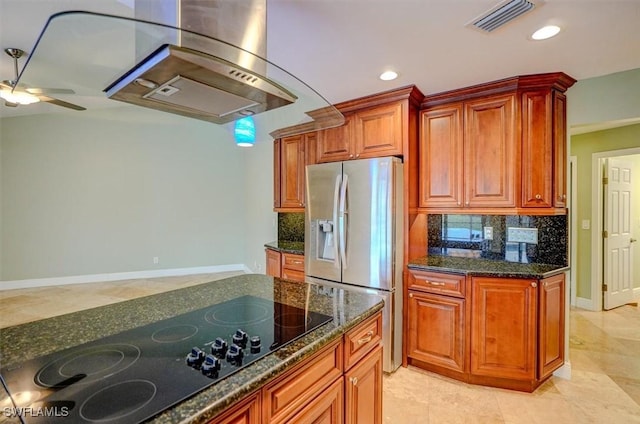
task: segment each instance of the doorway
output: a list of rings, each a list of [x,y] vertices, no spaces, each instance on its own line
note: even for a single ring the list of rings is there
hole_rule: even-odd
[[[594,310],[610,309],[635,300],[640,292],[638,285],[638,265],[633,269],[634,255],[640,253],[632,241],[638,238],[640,227],[639,207],[640,187],[640,147],[622,150],[594,153],[592,157],[592,231],[591,298],[593,302]],[[625,182],[616,181],[606,186],[602,183],[605,177],[619,179],[621,173],[630,172],[619,167],[636,167],[627,187],[620,186]],[[633,198],[625,199],[627,188],[633,193]],[[605,283],[607,292],[603,292]]]

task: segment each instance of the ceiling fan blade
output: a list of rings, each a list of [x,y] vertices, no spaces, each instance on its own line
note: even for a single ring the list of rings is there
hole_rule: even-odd
[[[67,102],[57,99],[41,95],[39,96],[38,96],[41,101],[49,103],[79,111],[86,110],[84,107]]]
[[[31,94],[37,95],[56,94],[75,94],[75,91],[70,89],[56,88],[27,88],[24,90]]]

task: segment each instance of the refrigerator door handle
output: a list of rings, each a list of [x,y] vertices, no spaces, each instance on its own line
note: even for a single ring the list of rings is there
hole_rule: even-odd
[[[340,192],[342,181],[342,174],[337,174],[334,189],[333,219],[333,230],[332,228],[333,237],[334,265],[337,269],[339,266],[339,254],[338,249],[339,241],[339,236],[337,236],[339,233],[338,222],[338,214],[339,204]]]
[[[339,246],[340,258],[343,270],[347,267],[346,249],[347,230],[348,222],[347,198],[348,184],[348,174],[343,174],[343,179],[342,186],[340,191],[339,212]]]

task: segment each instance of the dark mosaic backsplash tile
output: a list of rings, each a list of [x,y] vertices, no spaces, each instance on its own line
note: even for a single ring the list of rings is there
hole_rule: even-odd
[[[428,240],[429,254],[435,254],[449,256],[457,256],[474,257],[514,262],[529,263],[554,264],[566,266],[568,262],[568,228],[566,216],[507,216],[485,215],[428,215]],[[508,241],[508,227],[527,228],[537,228],[537,244]],[[487,241],[484,237],[484,227],[493,227],[493,239]]]
[[[305,224],[305,213],[278,213],[278,240],[300,242],[304,242]]]

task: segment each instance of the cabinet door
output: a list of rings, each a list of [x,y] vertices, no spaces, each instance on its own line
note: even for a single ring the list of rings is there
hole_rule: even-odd
[[[536,347],[537,325],[536,317],[537,305],[537,281],[524,279],[473,277],[471,283],[472,287],[471,322],[471,374],[490,377],[528,380],[536,379]]]
[[[465,195],[464,206],[471,207],[514,207],[516,184],[519,180],[516,174],[519,163],[519,151],[517,143],[515,128],[515,95],[493,97],[470,101],[465,103],[464,125],[465,129],[464,140]]]
[[[304,281],[304,256],[295,254],[287,253],[282,253],[282,263],[281,278],[288,280],[297,281]]]
[[[274,201],[273,205],[274,209],[280,207],[281,203],[281,192],[280,194],[281,182],[280,178],[281,172],[280,149],[281,142],[279,138],[274,141],[274,148],[273,152],[274,162],[274,174],[273,178],[274,196]]]
[[[564,364],[564,344],[565,340],[564,333],[565,312],[564,279],[564,273],[541,280],[540,285],[539,334],[538,347],[538,374],[540,381],[546,378],[554,371]]]
[[[465,372],[465,315],[464,306],[465,300],[446,296],[415,292],[409,292],[407,351],[408,357],[427,363],[444,367],[461,372]]]
[[[419,146],[419,207],[460,207],[462,203],[463,175],[463,113],[462,104],[458,103],[428,110],[421,113],[421,124]]]
[[[279,278],[281,277],[281,253],[272,249],[265,249],[266,255],[266,275],[267,275]]]
[[[354,119],[355,135],[355,158],[366,158],[396,155],[402,155],[403,149],[402,112],[402,102],[390,104],[376,107],[356,112]]]
[[[233,407],[232,409],[221,416],[215,418],[206,424],[261,424],[260,393],[256,393]]]
[[[566,208],[567,186],[567,162],[566,117],[566,99],[565,95],[554,91],[553,96],[553,102],[554,104],[553,117],[554,159],[553,157],[554,167],[554,182],[553,186],[554,192],[554,206],[558,208]]]
[[[303,135],[281,138],[280,154],[281,180],[280,198],[281,202],[280,208],[299,208],[304,207],[305,165],[305,142]]]
[[[341,377],[315,398],[290,420],[286,423],[295,424],[342,424],[344,420],[343,378]]]
[[[553,165],[552,98],[550,90],[536,90],[522,93],[522,181],[522,207],[551,207],[553,203],[552,194],[553,172],[552,163]]]
[[[345,376],[345,397],[346,401],[345,420],[345,424],[382,424],[382,346],[378,345],[378,347],[370,353],[349,371]]]
[[[351,115],[345,115],[345,123],[341,126],[318,131],[317,136],[317,157],[316,159],[318,163],[339,161],[351,159],[354,155],[352,146],[353,132],[353,120]]]

